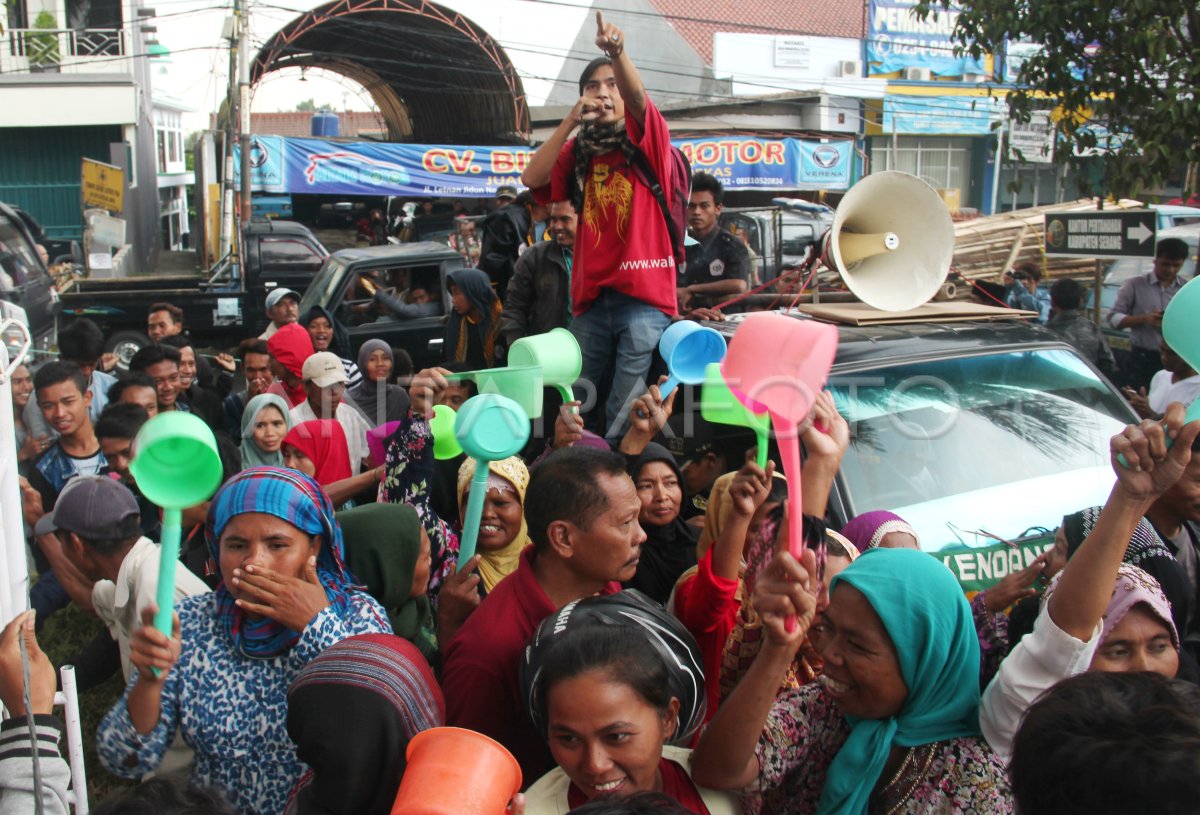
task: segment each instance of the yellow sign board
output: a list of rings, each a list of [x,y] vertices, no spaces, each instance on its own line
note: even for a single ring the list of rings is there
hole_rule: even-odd
[[[105,209],[114,213],[120,213],[123,209],[124,171],[118,167],[90,159],[84,158],[82,162],[82,203],[85,208],[93,207]]]

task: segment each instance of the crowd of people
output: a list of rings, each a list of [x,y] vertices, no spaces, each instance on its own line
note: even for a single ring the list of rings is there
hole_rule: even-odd
[[[524,180],[545,208],[553,238],[518,252],[504,281],[482,268],[452,273],[444,365],[414,372],[405,352],[372,339],[355,351],[334,316],[319,308],[301,316],[296,293],[278,289],[266,300],[272,327],[226,356],[195,347],[177,307],[156,303],[147,318],[152,342],[114,376],[99,328],[82,318],[60,334],[61,359],[15,370],[12,380],[24,521],[36,568],[30,607],[0,634],[0,700],[13,716],[0,727],[0,813],[66,812],[68,776],[53,708],[56,672],[36,640],[43,622],[70,603],[100,618],[106,628],[70,659],[83,690],[122,670],[127,686],[96,731],[97,754],[109,773],[143,782],[92,811],[238,813],[245,815],[388,814],[407,769],[406,747],[418,734],[445,724],[486,735],[507,750],[521,768],[521,791],[503,806],[511,815],[651,813],[1008,813],[1190,812],[1200,794],[1200,593],[1200,422],[1185,423],[1178,390],[1110,440],[1115,485],[1103,507],[1067,507],[1053,548],[971,599],[903,518],[879,508],[835,525],[826,505],[852,434],[829,393],[820,396],[798,431],[805,455],[799,490],[748,451],[702,435],[679,456],[660,443],[676,404],[649,375],[658,335],[696,297],[744,293],[751,273],[735,240],[715,227],[722,190],[707,181],[695,184],[687,216],[695,243],[686,250],[656,198],[682,184],[663,117],[643,89],[619,29],[597,16],[597,44],[605,53],[580,76],[580,100],[527,166]],[[557,328],[568,327],[581,343],[585,376],[603,396],[589,413],[575,400],[551,407],[552,429],[477,479],[474,459],[436,456],[431,420],[438,406],[460,407],[474,390],[453,372],[497,363],[497,343]],[[212,429],[223,466],[221,485],[208,502],[185,510],[171,635],[153,627],[162,519],[130,468],[140,427],[166,411],[192,412]],[[486,489],[474,556],[460,558],[463,514],[475,483]],[[788,540],[788,512],[803,510],[803,541]]]

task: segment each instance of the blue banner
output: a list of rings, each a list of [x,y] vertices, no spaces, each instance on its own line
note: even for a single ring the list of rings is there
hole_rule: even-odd
[[[883,101],[883,113],[881,129],[885,135],[894,132],[901,134],[982,135],[994,133],[992,123],[1007,117],[1007,108],[1003,100],[996,97],[928,96],[887,96]]]
[[[533,148],[332,142],[318,139],[257,136],[252,139],[252,190],[260,192],[383,196],[493,197],[499,185],[520,185],[520,176],[533,153]],[[694,170],[708,172],[719,178],[728,190],[847,189],[850,185],[854,153],[852,141],[827,142],[741,137],[716,137],[707,139],[683,139],[672,142],[689,158]]]
[[[757,139],[749,137],[716,137],[708,139],[681,139],[672,141],[690,161],[693,171],[705,171],[717,177],[727,190],[802,189],[847,189],[850,185],[853,150],[853,141],[830,142],[802,141],[794,139]]]
[[[960,11],[952,7],[950,10],[938,9],[922,20],[917,17],[914,10],[918,0],[871,0],[867,49],[868,75],[895,73],[909,67],[927,67],[933,76],[958,77],[968,73],[985,74],[984,61],[966,55],[955,56],[952,36]]]

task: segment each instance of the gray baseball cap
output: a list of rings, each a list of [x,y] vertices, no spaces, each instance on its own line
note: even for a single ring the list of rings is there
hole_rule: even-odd
[[[300,295],[296,292],[287,288],[280,287],[272,289],[267,295],[265,299],[265,307],[267,311],[273,308],[278,302],[286,297],[292,297],[298,302],[301,300]]]
[[[43,535],[61,530],[73,532],[83,538],[98,540],[126,538],[138,533],[140,526],[140,512],[136,499],[130,490],[114,478],[107,476],[80,476],[69,480],[61,492],[52,511],[43,516],[34,527],[35,535]]]

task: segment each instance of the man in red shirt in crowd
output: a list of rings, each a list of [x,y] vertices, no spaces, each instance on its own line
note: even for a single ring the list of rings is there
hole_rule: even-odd
[[[525,646],[541,621],[572,601],[598,594],[611,594],[621,590],[620,582],[633,577],[646,536],[638,522],[640,502],[621,455],[586,447],[571,447],[556,451],[532,470],[524,511],[533,545],[523,551],[518,569],[498,583],[445,647],[442,686],[447,702],[447,724],[479,731],[504,745],[517,758],[527,785],[556,766],[542,735],[534,729],[520,691],[519,666]]]
[[[670,203],[675,190],[688,182],[673,178],[676,173],[667,123],[648,97],[637,70],[625,50],[625,39],[619,28],[605,23],[598,11],[596,44],[607,54],[586,66],[580,80],[581,98],[547,140],[536,150],[521,178],[542,204],[571,199],[579,218],[571,275],[572,330],[583,351],[582,381],[598,388],[611,377],[611,387],[602,410],[592,410],[588,424],[615,443],[626,426],[629,401],[645,392],[645,381],[659,337],[676,314],[676,266],[671,239],[658,201],[630,162],[636,151],[644,154]],[[578,137],[569,138],[578,126]]]

